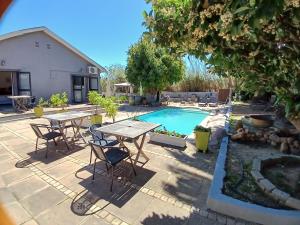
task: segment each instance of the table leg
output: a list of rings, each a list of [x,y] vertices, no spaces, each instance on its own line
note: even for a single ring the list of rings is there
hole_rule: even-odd
[[[65,122],[61,122],[60,124],[59,122],[59,130],[62,135],[64,141],[68,149],[69,151],[70,149],[70,148],[68,144],[67,138],[64,132],[66,123]]]
[[[79,123],[77,124],[75,120],[73,121],[72,122],[73,125],[75,125],[75,131],[74,135],[72,139],[74,141],[77,135],[79,135],[82,140],[83,138],[84,143],[87,144],[86,140],[85,140],[80,131],[80,128],[83,122],[83,118],[81,118]]]
[[[134,139],[133,141],[135,145],[138,150],[138,151],[137,155],[134,160],[134,165],[136,165],[141,154],[146,160],[146,162],[149,161],[149,157],[142,151],[146,135],[145,133],[142,137],[141,143],[139,144],[138,145],[137,139]]]

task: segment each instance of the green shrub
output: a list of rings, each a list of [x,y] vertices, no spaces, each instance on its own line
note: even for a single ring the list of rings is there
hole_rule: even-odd
[[[45,107],[49,105],[49,102],[42,97],[41,97],[38,102],[37,106],[40,107]]]
[[[68,101],[68,96],[66,92],[62,92],[64,93],[57,93],[53,94],[50,98],[50,102],[51,106],[56,107],[63,107],[67,105]]]
[[[100,95],[97,91],[89,91],[88,94],[88,100],[90,104],[94,105],[98,105],[100,101],[101,96]]]

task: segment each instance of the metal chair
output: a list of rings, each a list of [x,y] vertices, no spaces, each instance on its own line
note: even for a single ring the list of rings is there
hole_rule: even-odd
[[[36,104],[36,97],[34,96],[32,96],[29,101],[28,104],[28,108],[34,108],[34,107]]]
[[[111,169],[111,182],[110,191],[112,191],[113,183],[114,170],[117,164],[118,164],[124,160],[129,159],[134,173],[136,177],[136,172],[129,151],[124,147],[117,147],[109,146],[105,145],[105,146],[101,145],[97,140],[92,140],[91,142],[90,140],[91,149],[94,153],[96,157],[94,163],[93,172],[93,176],[92,180],[94,180],[95,176],[95,172],[96,162],[98,158],[106,163],[107,172],[109,172],[109,166]]]
[[[104,134],[102,132],[95,130],[100,127],[102,126],[99,124],[95,124],[89,127],[89,132],[91,133],[92,137],[93,140],[98,142],[101,145],[109,146],[113,146],[119,143],[117,140],[105,139]],[[90,163],[91,165],[92,157],[92,150],[91,148],[90,155]]]
[[[50,120],[50,125],[53,130],[59,130],[59,122],[58,122],[54,120]],[[67,130],[68,128],[72,128],[74,133],[75,133],[75,131],[73,123],[71,121],[71,124],[65,125],[65,135],[67,134]]]
[[[30,125],[32,128],[37,137],[36,141],[36,145],[35,152],[37,152],[38,140],[41,139],[46,140],[47,142],[47,147],[45,157],[46,159],[48,154],[48,149],[49,141],[52,140],[54,141],[55,145],[57,145],[55,138],[60,137],[62,137],[62,134],[59,132],[53,131],[51,127],[43,124],[30,124]],[[44,128],[48,130],[48,132],[46,133],[42,133],[40,128]]]

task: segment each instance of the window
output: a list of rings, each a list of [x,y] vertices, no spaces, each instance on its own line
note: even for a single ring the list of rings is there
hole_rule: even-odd
[[[94,77],[90,77],[92,78],[89,78],[89,90],[93,90],[98,91],[98,78]]]
[[[30,73],[28,72],[19,72],[18,77],[18,94],[21,95],[31,95],[31,86]]]

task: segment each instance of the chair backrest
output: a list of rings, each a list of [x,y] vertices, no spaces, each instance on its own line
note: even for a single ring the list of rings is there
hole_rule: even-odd
[[[95,140],[91,141],[90,140],[90,145],[92,150],[97,158],[101,160],[105,161],[109,162],[108,161],[103,148],[99,145],[95,143]]]
[[[31,98],[31,103],[33,106],[36,102],[36,98],[37,97],[33,96]]]
[[[51,127],[58,127],[59,126],[59,122],[55,120],[50,120],[50,123]]]
[[[37,137],[42,138],[43,137],[42,133],[39,128],[37,124],[30,124],[30,125],[32,128]]]
[[[89,128],[89,130],[92,136],[93,140],[95,140],[100,141],[104,139],[104,136],[102,132],[96,130],[96,128],[98,128],[102,126],[99,124],[93,124],[95,125],[91,125]]]

